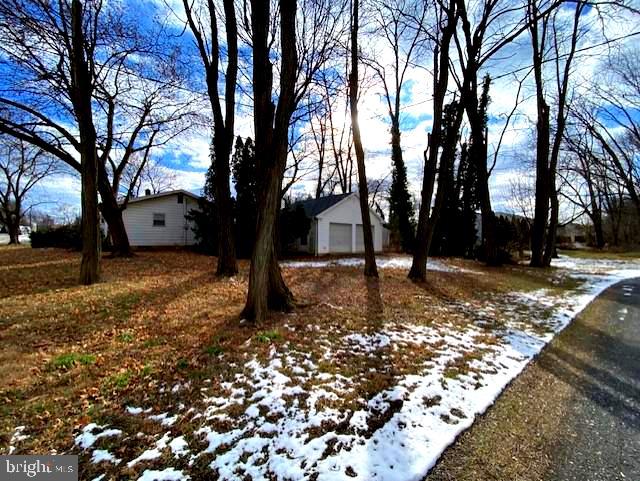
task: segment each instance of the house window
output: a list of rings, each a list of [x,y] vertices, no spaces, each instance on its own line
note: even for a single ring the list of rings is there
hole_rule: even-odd
[[[178,193],[177,196],[177,203],[179,204],[183,204],[184,200],[184,195],[182,193]]]
[[[153,226],[160,226],[164,227],[165,225],[165,214],[163,213],[154,213],[153,216]]]

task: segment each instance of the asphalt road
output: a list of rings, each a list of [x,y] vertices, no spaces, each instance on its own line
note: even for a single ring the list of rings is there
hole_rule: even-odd
[[[510,384],[491,409],[484,415],[445,452],[424,481],[640,481],[640,278],[621,282],[602,293],[526,368],[525,372]]]
[[[576,391],[570,400],[564,417],[560,422],[562,439],[552,457],[551,468],[547,478],[551,481],[585,481],[640,480],[640,278],[617,284],[601,295],[597,301],[595,316],[601,316],[597,326],[585,322],[585,328],[593,330],[590,334],[581,338],[581,343],[575,347],[585,353],[591,353],[589,362],[565,352],[560,358],[554,373],[563,377],[572,384]],[[567,369],[563,364],[568,364],[571,369]]]

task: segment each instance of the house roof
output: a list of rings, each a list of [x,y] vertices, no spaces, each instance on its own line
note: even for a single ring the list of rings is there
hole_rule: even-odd
[[[306,216],[312,219],[324,212],[329,210],[350,196],[360,197],[357,192],[350,193],[331,195],[314,199],[296,202],[294,205],[300,205],[304,208]],[[378,219],[384,225],[384,219],[369,206],[370,213]]]
[[[137,197],[129,199],[128,204],[154,199],[180,194],[187,196],[195,200],[199,200],[199,197],[192,193],[188,191],[181,189],[177,189],[179,190],[174,190],[160,193],[142,196]],[[123,200],[118,203],[123,203]]]
[[[296,202],[294,205],[298,205],[302,206],[307,216],[312,219],[319,214],[333,206],[352,194],[353,193],[348,193],[344,194],[330,195],[316,199],[310,199]]]

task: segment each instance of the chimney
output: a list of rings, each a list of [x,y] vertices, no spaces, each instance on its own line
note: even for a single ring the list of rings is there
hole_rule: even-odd
[[[149,189],[145,189],[145,196],[147,196],[151,195],[151,190]]]

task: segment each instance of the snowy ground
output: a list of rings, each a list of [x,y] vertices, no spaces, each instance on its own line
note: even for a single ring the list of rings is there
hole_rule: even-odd
[[[364,265],[364,258],[351,257],[353,258],[346,258],[322,260],[289,261],[281,263],[281,267],[294,268],[315,268],[338,267],[358,267]],[[394,256],[392,257],[376,257],[376,262],[378,267],[384,269],[410,269],[412,262],[412,258],[408,256]],[[462,272],[480,274],[479,272],[473,271],[456,266],[439,259],[429,259],[427,266],[428,270],[446,272]]]
[[[8,234],[0,234],[0,245],[4,245],[9,244],[10,239]],[[20,235],[19,238],[20,243],[27,243],[27,245],[30,241],[30,239],[29,235]]]
[[[581,280],[581,286],[568,294],[545,289],[526,293],[514,292],[484,303],[451,303],[442,311],[442,319],[427,325],[388,321],[369,331],[350,331],[347,326],[323,327],[311,321],[300,326],[285,325],[284,330],[304,329],[303,335],[314,338],[313,347],[286,342],[271,347],[267,356],[259,357],[248,348],[242,365],[233,365],[216,379],[205,379],[199,387],[179,384],[162,389],[175,399],[171,408],[160,411],[153,406],[125,406],[121,414],[157,426],[154,433],[126,431],[126,426],[87,424],[74,439],[84,462],[95,464],[98,479],[110,479],[118,471],[129,479],[156,480],[202,479],[215,473],[222,480],[421,480],[450,443],[493,403],[502,390],[551,339],[600,292],[621,279],[640,276],[640,263],[561,258],[553,264],[560,268],[549,277],[552,285],[565,275]],[[324,262],[288,263],[284,267],[326,267],[332,265],[358,265],[360,260],[344,259]],[[379,376],[393,380],[374,392],[363,390],[363,380]],[[202,394],[198,402],[184,405],[180,393],[196,387]],[[405,267],[406,258],[386,258],[379,267]],[[120,458],[120,445],[136,443],[138,450],[127,458]],[[430,268],[456,270],[454,266],[440,262],[430,262]],[[455,325],[449,319],[462,315],[470,322]],[[24,427],[15,433],[22,437]]]

